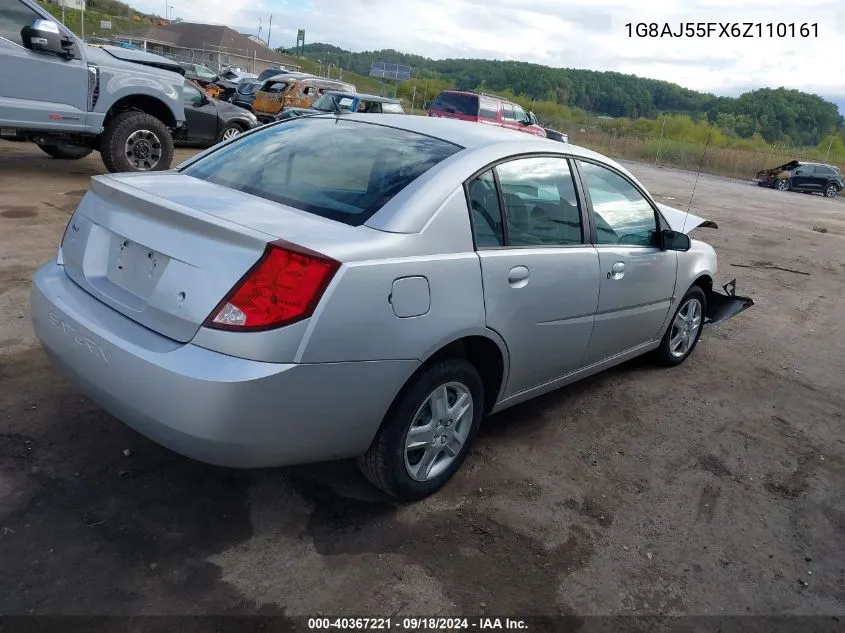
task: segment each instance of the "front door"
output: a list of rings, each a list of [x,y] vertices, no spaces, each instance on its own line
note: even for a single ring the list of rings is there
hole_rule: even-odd
[[[63,36],[74,41],[73,55],[70,59],[47,53],[36,52],[24,47],[20,30],[32,24],[36,19],[48,19],[19,0],[0,0],[0,109],[0,121],[3,127],[27,127],[46,130],[57,127],[66,130],[85,127],[88,108],[89,73],[84,47],[62,24],[56,24]]]
[[[791,178],[791,184],[793,189],[797,189],[809,191],[818,191],[822,188],[815,174],[815,166],[803,164],[793,171]]]
[[[187,140],[193,143],[200,143],[215,142],[219,133],[218,126],[218,112],[215,104],[202,94],[200,90],[186,81],[183,90],[183,98],[186,121],[186,127]]]
[[[510,355],[510,368],[504,398],[544,384],[574,371],[582,365],[592,329],[599,291],[599,264],[597,250],[584,240],[582,216],[568,160],[561,157],[529,157],[506,162],[485,173],[467,185],[477,252],[481,263],[487,326],[502,335]]]
[[[587,197],[590,202],[600,269],[600,293],[593,331],[585,363],[592,364],[610,358],[652,341],[658,336],[671,307],[677,273],[677,251],[663,251],[659,246],[659,216],[654,206],[632,182],[620,173],[593,162],[579,159],[578,164]]]

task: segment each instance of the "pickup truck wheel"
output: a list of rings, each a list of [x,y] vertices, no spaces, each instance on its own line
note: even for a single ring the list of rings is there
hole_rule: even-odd
[[[93,151],[92,149],[76,145],[58,143],[54,145],[37,145],[40,149],[53,158],[67,160],[75,160],[83,158],[91,154]]]
[[[169,130],[162,121],[146,113],[131,111],[116,114],[107,125],[102,135],[100,149],[102,159],[107,169],[111,172],[156,171],[169,169],[172,163],[174,151],[174,142]]]

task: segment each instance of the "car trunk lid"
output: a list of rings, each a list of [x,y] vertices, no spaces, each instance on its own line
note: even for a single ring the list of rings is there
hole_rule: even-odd
[[[319,241],[337,239],[336,233],[353,228],[184,175],[159,173],[93,177],[90,191],[83,197],[67,228],[61,251],[66,273],[80,286],[97,298],[131,319],[169,338],[183,342],[191,340],[214,308],[261,256],[268,242],[280,238],[310,248]]]

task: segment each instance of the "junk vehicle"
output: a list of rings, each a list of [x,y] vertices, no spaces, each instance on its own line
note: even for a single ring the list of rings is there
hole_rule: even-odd
[[[759,171],[753,181],[762,187],[770,187],[782,191],[788,191],[792,190],[807,193],[820,193],[826,197],[831,198],[836,197],[845,185],[842,172],[838,167],[826,164],[794,160],[778,167]]]
[[[717,251],[688,232],[717,228],[715,223],[662,204],[621,164],[588,149],[445,118],[352,113],[308,116],[256,128],[198,155],[166,174],[96,176],[72,216],[57,252],[34,273],[30,305],[35,333],[57,366],[106,411],[156,442],[198,460],[231,467],[261,468],[356,457],[365,477],[388,494],[405,502],[430,495],[445,484],[468,456],[483,418],[649,352],[658,364],[677,367],[695,352],[703,328],[733,318],[755,303],[737,294],[735,279],[719,289]],[[696,371],[712,383],[713,353],[698,357]]]
[[[277,121],[285,120],[302,116],[318,114],[350,112],[377,114],[405,114],[400,101],[395,99],[373,95],[334,91],[327,91],[321,96],[308,108],[286,108],[276,117]]]
[[[252,109],[261,122],[267,122],[272,121],[283,110],[288,107],[308,108],[319,96],[328,91],[340,91],[356,93],[357,89],[355,85],[335,80],[312,76],[296,78],[288,74],[275,77],[265,82],[260,91],[256,95]]]

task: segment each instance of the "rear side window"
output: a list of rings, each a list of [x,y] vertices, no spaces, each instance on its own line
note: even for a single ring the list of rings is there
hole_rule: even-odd
[[[825,166],[816,166],[815,171],[815,175],[819,176],[828,177],[839,175],[833,168]]]
[[[497,190],[492,170],[488,170],[477,177],[467,185],[467,194],[472,220],[472,224],[476,247],[480,249],[500,246],[504,246],[504,238],[501,209]]]
[[[508,242],[509,246],[548,246],[577,245],[582,243],[581,220],[577,196],[568,160],[562,157],[538,157],[512,160],[496,167],[506,211]]]
[[[494,119],[498,119],[498,102],[492,99],[486,98],[481,98],[480,103],[479,116],[486,118]]]
[[[408,185],[435,165],[462,149],[459,145],[408,131],[360,122],[330,118],[301,118],[268,127],[221,148],[182,170],[184,174],[354,226],[361,225]]]
[[[477,95],[473,95],[449,92],[442,92],[435,100],[432,104],[431,109],[445,111],[450,113],[477,116],[479,112],[479,101]]]
[[[504,119],[514,121],[516,120],[514,109],[513,105],[509,104],[503,104],[503,115]]]

